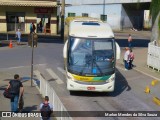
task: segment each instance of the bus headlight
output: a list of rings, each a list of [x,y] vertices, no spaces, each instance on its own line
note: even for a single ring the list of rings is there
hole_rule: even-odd
[[[67,78],[69,79],[73,79],[72,78],[71,76],[67,74]]]
[[[113,74],[109,79],[108,81],[111,82],[115,80],[115,74]]]
[[[73,76],[69,74],[65,75],[68,77],[66,78],[74,81],[75,80],[71,77]]]

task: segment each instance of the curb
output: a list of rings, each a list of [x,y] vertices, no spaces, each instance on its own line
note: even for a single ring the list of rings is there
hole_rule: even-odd
[[[132,68],[135,70],[141,73],[153,78],[158,80],[159,82],[160,80],[160,79],[156,77],[144,72],[136,68]]]
[[[140,69],[134,67],[132,69],[145,75],[147,75],[147,76],[151,77],[157,80],[160,81],[160,78],[154,76],[147,73],[145,72],[140,70]],[[123,65],[123,63],[118,63],[118,64],[116,64],[118,66],[117,68],[121,69],[121,66],[120,65]],[[118,65],[118,64],[120,64]]]

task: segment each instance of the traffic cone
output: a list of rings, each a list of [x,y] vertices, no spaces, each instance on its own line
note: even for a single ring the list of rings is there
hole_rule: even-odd
[[[152,80],[151,85],[154,86],[160,81],[157,80]]]
[[[9,47],[10,48],[12,48],[13,47],[12,40],[10,40]]]
[[[150,89],[149,86],[146,86],[145,90],[143,91],[146,93],[150,93]]]

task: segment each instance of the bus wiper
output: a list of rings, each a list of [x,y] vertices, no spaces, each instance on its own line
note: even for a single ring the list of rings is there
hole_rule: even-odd
[[[95,64],[100,72],[101,75],[105,75],[104,74],[101,70],[97,63],[96,64],[96,60],[94,58],[93,60],[94,64]]]
[[[87,60],[86,63],[83,67],[79,75],[82,75],[83,73],[83,72],[87,66],[88,65],[89,65],[92,60],[91,58]],[[105,75],[104,74],[101,70],[97,63],[96,62],[95,58],[94,60],[93,58],[93,62],[96,66],[100,72],[101,75]]]
[[[88,65],[90,64],[91,60],[92,59],[88,59],[86,62],[86,63],[83,67],[79,75],[82,75],[83,73],[83,72],[87,66]]]

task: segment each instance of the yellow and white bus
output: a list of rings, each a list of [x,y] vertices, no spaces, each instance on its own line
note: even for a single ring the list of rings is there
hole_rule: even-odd
[[[75,19],[70,23],[69,28],[69,34],[68,38],[65,43],[63,50],[63,55],[65,63],[65,67],[67,79],[67,88],[70,92],[75,91],[88,91],[109,92],[114,91],[115,81],[115,69],[116,59],[120,59],[120,49],[119,45],[115,42],[114,35],[111,28],[108,24],[103,22],[99,20],[91,19]]]

